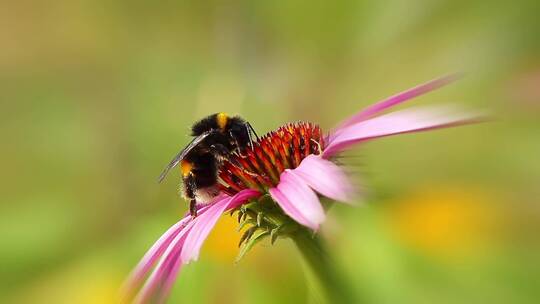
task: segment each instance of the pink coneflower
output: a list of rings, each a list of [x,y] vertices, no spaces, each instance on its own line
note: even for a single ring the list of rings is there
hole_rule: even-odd
[[[436,89],[454,80],[456,76],[446,76],[405,91],[373,105],[349,118],[329,133],[325,135],[317,124],[303,122],[289,123],[267,134],[257,141],[252,149],[248,149],[243,155],[234,155],[232,159],[223,163],[219,173],[222,193],[210,203],[199,207],[197,217],[186,216],[172,227],[153,245],[133,271],[126,284],[127,293],[133,294],[139,290],[133,301],[141,303],[165,301],[182,265],[197,260],[202,244],[222,214],[228,211],[237,212],[240,225],[249,227],[241,238],[241,256],[263,237],[272,237],[272,242],[278,237],[287,237],[302,229],[316,232],[325,219],[325,213],[318,196],[323,196],[339,202],[350,202],[356,190],[349,180],[343,168],[334,162],[334,156],[358,143],[377,138],[397,134],[422,131],[474,122],[478,117],[451,107],[428,107],[403,110],[385,114],[381,113],[403,102]]]

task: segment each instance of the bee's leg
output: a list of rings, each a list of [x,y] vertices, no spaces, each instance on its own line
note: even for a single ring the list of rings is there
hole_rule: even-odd
[[[245,157],[242,153],[242,149],[243,150],[237,138],[232,131],[231,129],[229,132],[229,136],[233,139],[236,145],[236,150],[239,155],[244,158]],[[250,141],[250,146],[253,147],[252,144],[250,136],[249,138],[249,134],[248,132],[248,137]]]
[[[185,195],[190,201],[189,209],[192,217],[196,217],[197,215],[196,201],[195,196],[196,186],[195,179],[194,175],[191,173],[184,179],[185,189]]]
[[[221,144],[213,144],[209,147],[212,151],[213,152],[221,158],[226,159],[230,158],[228,157],[231,152],[228,148]]]
[[[239,163],[229,156],[231,152],[228,148],[221,144],[214,144],[210,146],[210,147],[214,153],[218,155],[220,159],[229,161],[231,163],[236,166],[241,168],[241,167],[240,163]]]
[[[190,202],[190,207],[189,205],[190,211],[190,213],[193,218],[197,217],[197,210],[196,201],[195,199],[191,199]]]
[[[226,160],[234,166],[246,173],[255,176],[256,174],[247,170],[238,161],[233,158],[229,157],[230,153],[230,150],[226,147],[220,144],[215,144],[210,146],[213,152],[214,152],[220,156],[221,158]]]

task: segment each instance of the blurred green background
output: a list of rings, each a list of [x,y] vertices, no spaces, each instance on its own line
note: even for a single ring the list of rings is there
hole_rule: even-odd
[[[357,148],[347,160],[364,186],[365,202],[361,207],[335,206],[322,230],[332,247],[335,259],[365,303],[538,303],[540,296],[540,160],[540,26],[538,1],[152,1],[6,1],[0,4],[1,193],[0,218],[0,303],[115,303],[118,286],[150,245],[186,211],[187,204],[178,197],[179,173],[173,172],[162,186],[156,183],[156,176],[175,153],[188,142],[188,128],[195,119],[220,110],[248,118],[261,134],[291,120],[311,120],[327,129],[368,104],[448,72],[465,71],[468,76],[456,84],[420,98],[408,105],[454,102],[473,109],[486,109],[498,118],[489,123],[378,140]],[[294,248],[289,241],[260,245],[236,266],[233,262],[239,237],[232,219],[225,217],[211,235],[198,262],[183,268],[170,302],[197,303],[300,303],[307,299],[302,271]]]

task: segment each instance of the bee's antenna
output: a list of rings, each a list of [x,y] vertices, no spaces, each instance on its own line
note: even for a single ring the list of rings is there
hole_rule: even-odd
[[[255,136],[258,142],[260,139],[256,132],[252,126],[249,122],[246,122],[247,127],[248,125],[249,130],[247,130],[251,133],[252,132]]]
[[[257,142],[258,140],[259,142],[259,137],[254,129],[250,123],[246,121],[244,125],[245,125],[248,135],[248,136],[252,150],[254,149],[254,142],[252,136],[253,134],[255,137]]]

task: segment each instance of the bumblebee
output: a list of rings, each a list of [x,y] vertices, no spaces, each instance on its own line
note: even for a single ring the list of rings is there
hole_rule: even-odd
[[[190,202],[190,213],[194,218],[197,214],[196,204],[208,202],[219,193],[218,174],[221,165],[224,160],[228,160],[230,155],[235,152],[240,154],[247,148],[253,148],[253,135],[258,141],[258,137],[250,123],[238,116],[231,117],[224,113],[217,113],[208,116],[195,123],[191,128],[192,141],[173,158],[160,175],[158,181],[162,181],[170,170],[179,164],[182,177],[182,196]]]

